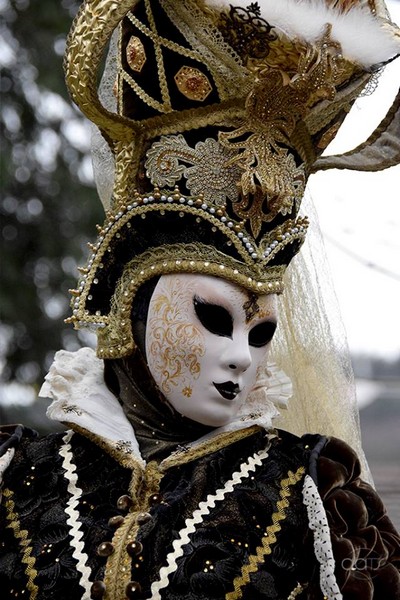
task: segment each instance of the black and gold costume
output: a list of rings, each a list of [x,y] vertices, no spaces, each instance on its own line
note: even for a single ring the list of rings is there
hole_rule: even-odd
[[[3,450],[15,448],[15,456],[5,474],[1,512],[2,536],[0,565],[2,598],[36,598],[40,600],[76,600],[88,597],[90,587],[93,599],[103,597],[104,588],[108,598],[163,598],[171,600],[251,599],[286,600],[297,590],[300,598],[322,600],[319,565],[314,552],[313,539],[302,494],[305,476],[310,475],[317,480],[328,518],[336,564],[336,577],[344,599],[375,600],[396,600],[400,592],[400,541],[376,494],[370,486],[360,481],[358,463],[352,449],[338,440],[310,434],[300,438],[284,432],[269,434],[257,428],[232,433],[193,449],[182,449],[159,463],[152,461],[144,468],[122,452],[109,451],[79,433],[65,432],[40,439],[32,430],[16,427],[2,431]]]

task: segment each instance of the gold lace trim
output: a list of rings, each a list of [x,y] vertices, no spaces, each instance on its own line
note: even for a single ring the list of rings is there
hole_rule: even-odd
[[[235,123],[239,118],[243,118],[245,103],[245,97],[243,93],[238,97],[231,98],[222,103],[179,111],[174,111],[161,116],[152,117],[139,123],[143,129],[146,139],[151,139],[159,136],[203,128],[209,125],[221,125],[228,126]]]
[[[243,111],[243,100],[249,93],[254,81],[254,76],[231,47],[226,43],[216,25],[218,18],[215,11],[194,0],[188,0],[184,3],[178,3],[173,0],[164,0],[163,7],[171,20],[192,46],[193,50],[182,49],[150,30],[151,35],[157,37],[159,44],[164,43],[174,50],[200,59],[210,70],[215,80],[222,102],[213,106],[195,108],[188,111],[178,111],[170,120],[171,112],[142,122],[137,122],[107,111],[99,100],[97,90],[97,72],[102,60],[102,55],[112,33],[128,12],[133,10],[139,0],[122,0],[118,3],[113,0],[93,0],[83,4],[75,19],[67,41],[67,50],[65,56],[66,79],[72,97],[87,117],[99,126],[111,140],[131,140],[136,133],[143,132],[143,126],[147,129],[147,137],[171,133],[223,122],[227,118],[231,118]],[[285,60],[285,69],[290,68],[291,47],[296,50],[292,59],[297,64],[299,53],[296,43],[283,38],[271,43],[271,49],[268,59],[270,67],[279,70],[279,60]],[[309,121],[312,129],[320,127],[314,120],[318,116],[310,115]],[[231,113],[225,111],[230,107],[236,109]],[[342,104],[346,105],[351,99],[344,99]],[[319,110],[317,114],[322,115],[324,111]],[[340,110],[339,102],[335,107]],[[370,75],[363,75],[367,80]]]
[[[253,426],[235,431],[231,432],[222,433],[193,447],[184,447],[180,450],[175,452],[160,463],[160,469],[164,474],[168,469],[188,463],[213,453],[236,442],[251,436],[261,429],[257,424]],[[272,439],[273,435],[268,438]]]
[[[131,86],[141,99],[153,108],[161,112],[170,112],[172,108],[168,87],[163,56],[161,46],[165,45],[164,40],[158,34],[151,7],[149,0],[145,0],[145,5],[147,17],[150,25],[150,29],[142,23],[130,12],[127,15],[130,21],[143,33],[153,41],[156,59],[158,80],[160,87],[162,99],[162,103],[158,102],[145,93],[143,89],[124,71],[120,61],[120,72],[122,76]]]
[[[151,30],[144,24],[136,18],[132,12],[128,12],[127,16],[132,23],[155,44],[162,46],[187,58],[190,58],[197,61],[201,60],[200,54],[195,50],[187,48],[165,38],[157,33],[153,16],[152,21],[153,25]]]
[[[115,160],[115,178],[113,196],[113,207],[117,207],[123,204],[132,193],[135,185],[136,175],[139,165],[143,142],[143,138],[139,133],[132,142],[126,141],[117,141],[114,148]]]
[[[243,68],[238,69],[240,58],[235,56],[232,62],[233,52],[225,42],[204,13],[194,2],[188,2],[191,6],[189,11],[179,3],[163,2],[163,8],[171,21],[191,44],[191,49],[187,48],[169,40],[158,34],[154,18],[149,0],[145,0],[145,6],[150,28],[137,19],[133,13],[129,12],[126,17],[153,43],[156,57],[158,80],[160,87],[162,99],[161,103],[149,96],[137,82],[124,71],[121,62],[121,52],[119,62],[119,71],[121,78],[129,84],[141,100],[159,112],[166,113],[172,111],[172,107],[168,87],[163,56],[161,48],[164,47],[180,55],[194,60],[202,64],[206,64],[215,78],[215,82],[219,95],[222,100],[232,97],[232,92],[234,88],[243,95],[243,84],[232,86],[233,80],[238,78],[240,72],[240,79],[245,79],[248,74]],[[184,20],[189,18],[191,24],[188,28]],[[202,30],[207,31],[207,35],[201,34]],[[222,44],[224,52],[219,51]],[[193,12],[197,15],[195,21]]]
[[[137,4],[139,0],[123,0],[119,2],[112,0],[94,0],[90,2],[85,2],[81,7],[75,18],[67,40],[64,66],[67,84],[72,98],[86,116],[100,127],[106,130],[113,139],[130,139],[132,135],[132,124],[129,120],[105,110],[98,97],[97,86],[97,72],[102,60],[102,56],[110,36],[128,10],[132,9],[132,4]],[[99,14],[103,16],[99,20]]]
[[[214,24],[214,20],[210,18],[210,13],[203,8],[194,0],[187,0],[183,3],[175,0],[163,0],[163,8],[171,21],[189,43],[199,53],[200,61],[206,64],[212,75],[218,91],[219,97],[223,101],[236,96],[243,97],[250,89],[251,81],[248,70],[244,67],[241,59],[231,46],[225,41],[221,33]]]
[[[3,495],[6,500],[5,505],[7,513],[7,520],[8,522],[6,526],[12,529],[15,537],[18,541],[23,553],[22,562],[26,565],[25,569],[25,573],[28,578],[27,588],[30,593],[29,598],[32,600],[36,600],[39,589],[37,585],[34,582],[37,576],[37,572],[34,566],[36,561],[32,555],[31,557],[32,550],[31,541],[28,535],[28,531],[20,528],[21,527],[18,515],[15,511],[15,504],[13,500],[14,493],[9,489],[3,489]]]
[[[145,0],[145,4],[146,12],[149,22],[151,29],[156,36],[157,40],[155,44],[155,51],[157,64],[158,76],[158,80],[160,84],[162,96],[165,104],[171,106],[171,101],[169,93],[166,75],[164,62],[158,35],[150,2],[149,0]]]
[[[243,589],[250,581],[250,574],[257,572],[260,565],[264,562],[265,556],[271,554],[271,547],[277,540],[276,535],[281,529],[280,521],[284,520],[286,517],[285,509],[289,507],[289,503],[287,499],[291,494],[290,487],[295,485],[301,480],[305,473],[305,468],[301,467],[294,473],[289,471],[286,478],[281,481],[279,494],[280,498],[276,505],[276,510],[272,516],[272,524],[266,528],[265,535],[262,539],[262,545],[258,547],[255,554],[250,556],[247,564],[242,567],[241,575],[235,578],[233,584],[235,590],[225,595],[225,600],[237,600],[243,597]]]
[[[301,594],[306,588],[308,586],[298,583],[297,585],[288,596],[287,600],[295,600],[295,598]]]
[[[161,103],[156,100],[147,94],[131,76],[125,71],[121,69],[120,75],[121,79],[127,82],[141,100],[149,106],[156,110],[160,112],[165,113],[172,111],[171,105],[166,103]],[[122,93],[122,86],[120,86],[121,95]]]
[[[132,454],[128,453],[116,443],[114,445],[107,439],[94,433],[79,425],[67,421],[63,421],[64,424],[75,432],[90,440],[110,456],[119,464],[123,467],[131,470],[135,472],[140,472],[142,468],[140,463]]]

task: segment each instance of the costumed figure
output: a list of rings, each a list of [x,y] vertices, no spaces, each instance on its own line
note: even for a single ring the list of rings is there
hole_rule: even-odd
[[[65,65],[67,83],[73,100],[96,126],[94,150],[99,191],[106,208],[106,218],[73,297],[71,323],[97,330],[97,351],[85,348],[75,353],[59,351],[40,394],[52,399],[47,416],[68,425],[66,431],[41,438],[23,426],[4,427],[1,436],[2,501],[1,505],[0,594],[3,599],[58,600],[97,599],[246,600],[394,600],[400,598],[400,545],[398,536],[373,488],[362,480],[359,457],[369,478],[359,441],[357,414],[351,390],[351,373],[338,323],[327,308],[331,299],[324,295],[324,268],[312,222],[305,256],[297,255],[309,225],[302,203],[308,175],[327,167],[379,170],[400,162],[399,95],[383,122],[364,144],[343,156],[321,156],[356,98],[373,84],[382,66],[400,53],[399,30],[390,22],[382,0],[264,0],[251,3],[219,0],[87,0],[77,15],[67,42]]]

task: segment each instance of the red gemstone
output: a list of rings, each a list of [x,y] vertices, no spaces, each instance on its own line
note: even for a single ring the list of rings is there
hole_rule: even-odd
[[[187,88],[192,91],[196,91],[201,85],[202,82],[200,78],[198,77],[192,76],[187,79],[186,84]]]

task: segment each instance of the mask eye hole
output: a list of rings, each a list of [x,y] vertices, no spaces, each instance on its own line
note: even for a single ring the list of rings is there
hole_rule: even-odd
[[[249,345],[259,348],[264,346],[268,344],[272,339],[276,329],[276,323],[272,321],[266,321],[262,323],[257,325],[250,330],[249,335]]]
[[[226,309],[219,305],[208,303],[201,298],[195,297],[193,303],[195,312],[200,322],[207,330],[213,334],[224,337],[232,337],[233,327],[233,323],[231,315]]]

